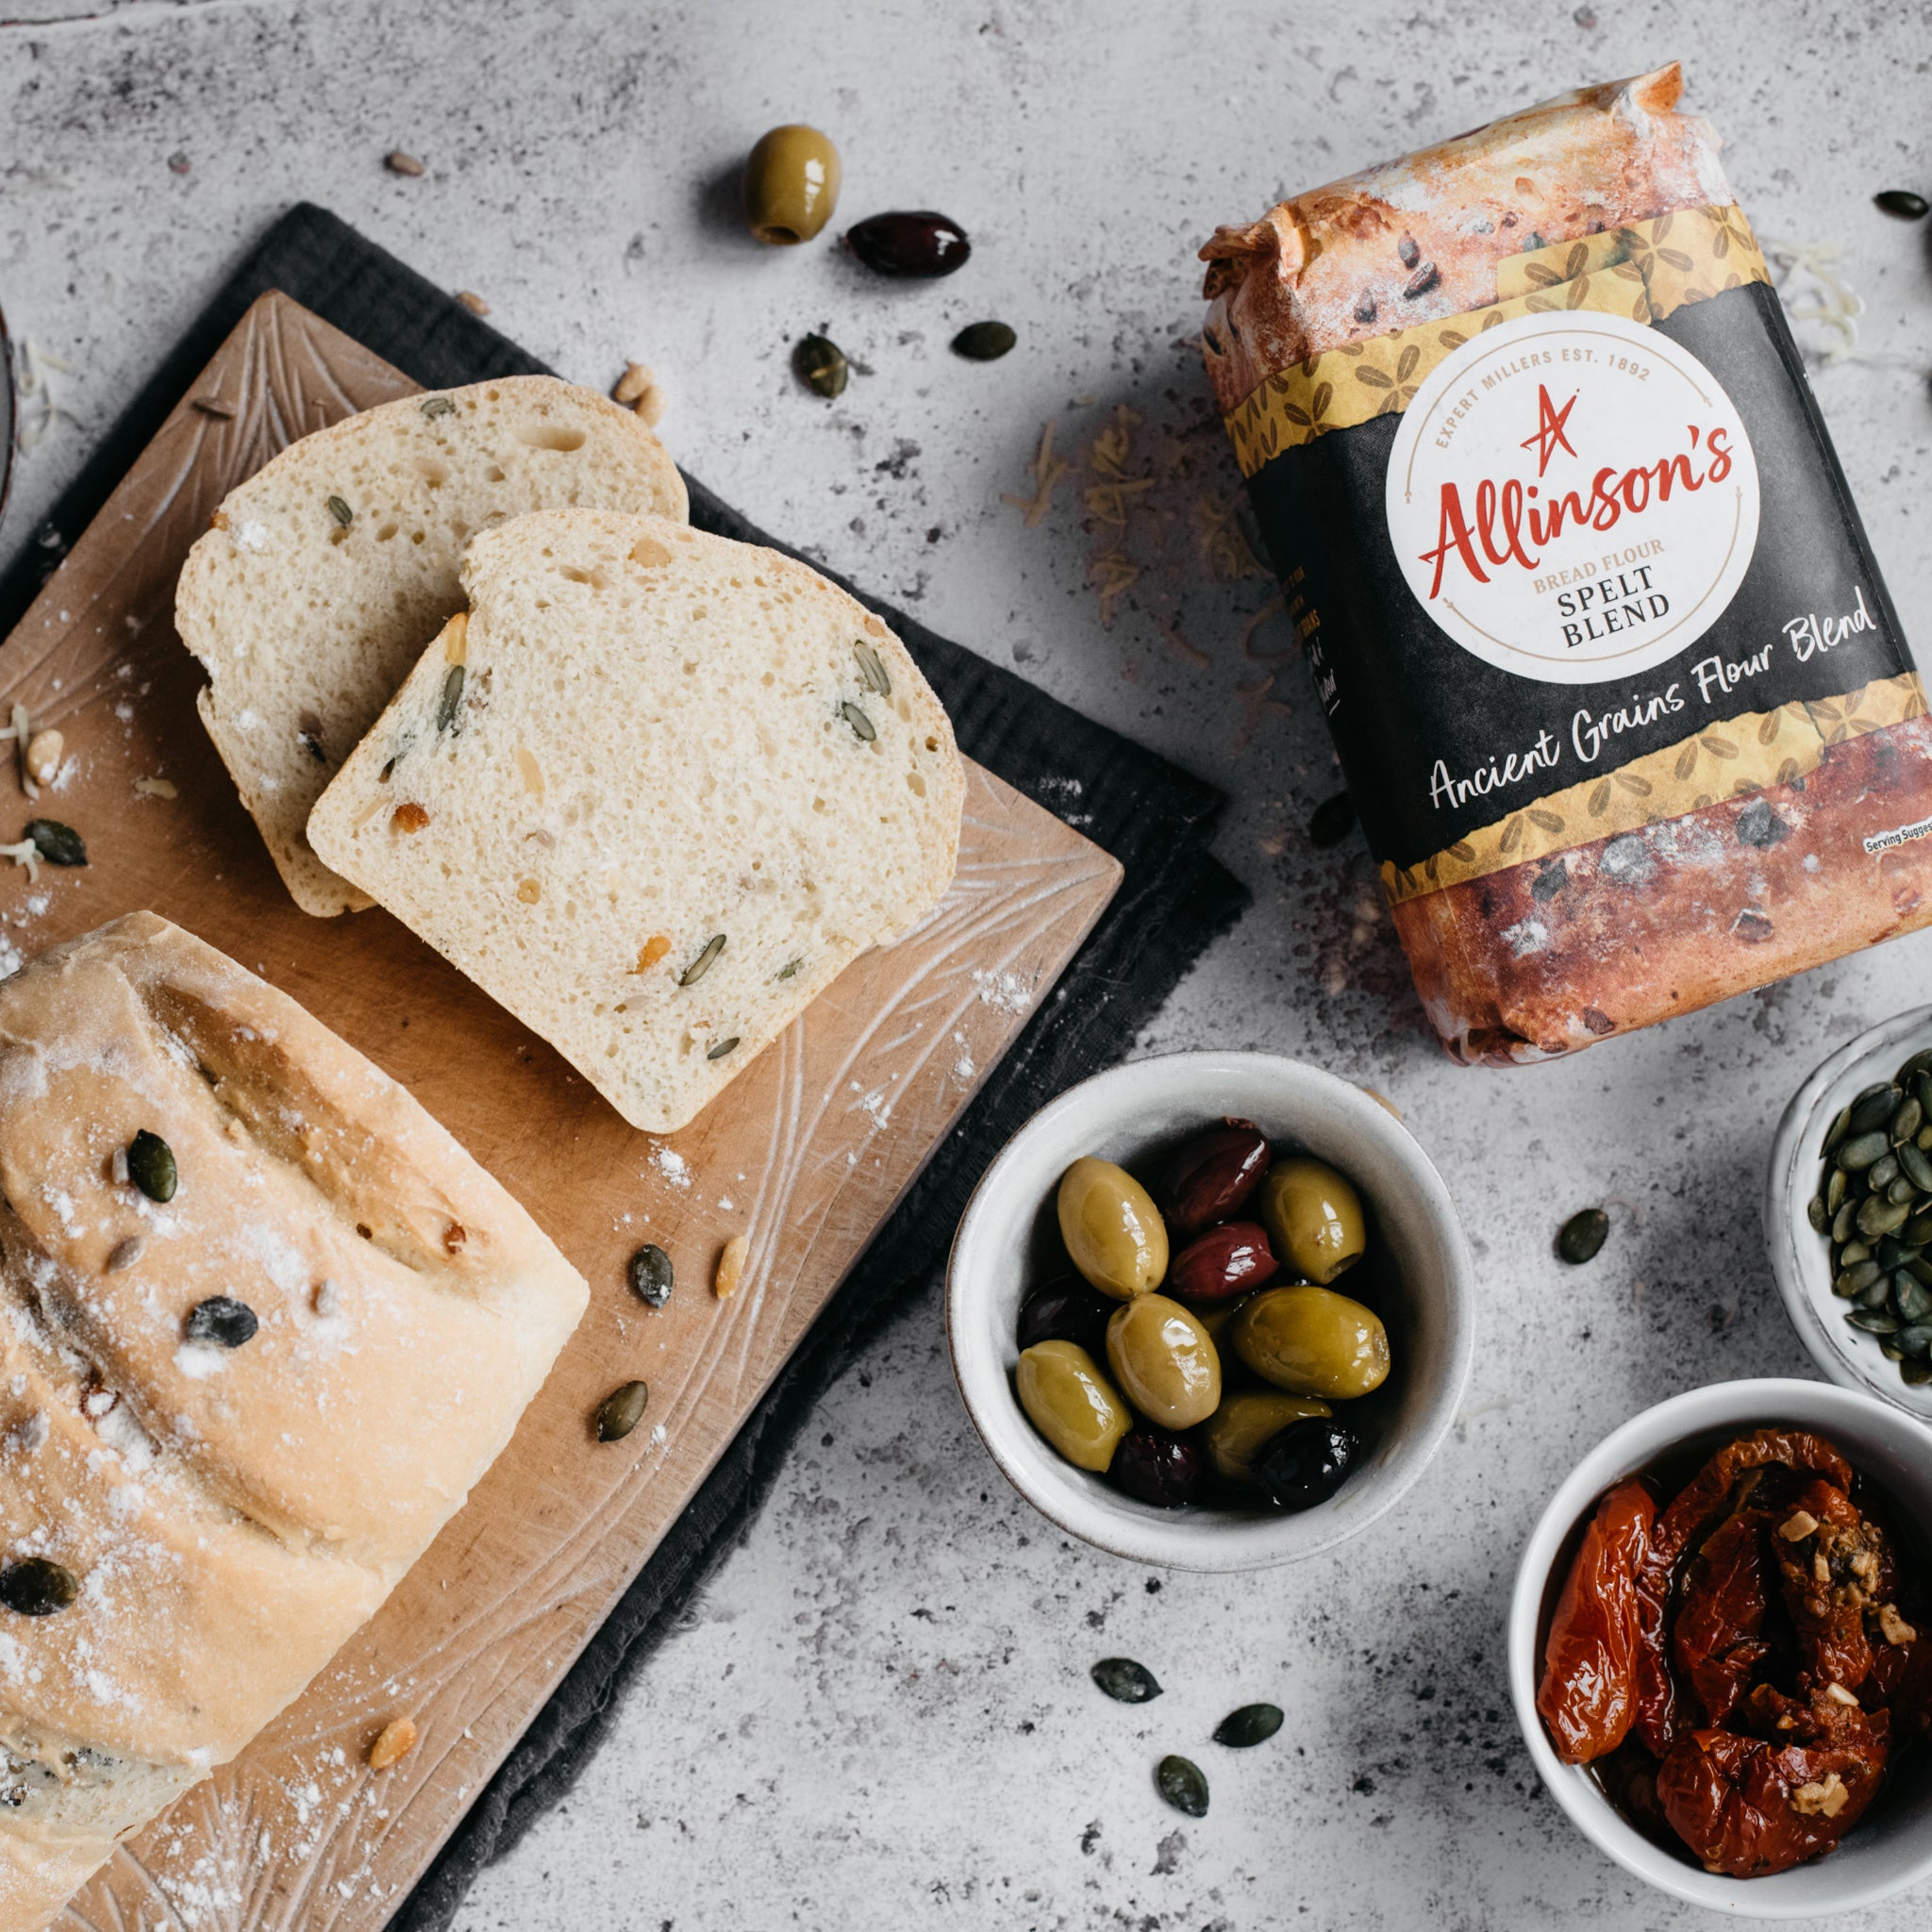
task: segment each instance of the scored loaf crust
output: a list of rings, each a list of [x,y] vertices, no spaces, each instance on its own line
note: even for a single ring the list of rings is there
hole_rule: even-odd
[[[498,1455],[588,1302],[587,1285],[517,1204],[405,1091],[285,995],[158,915],[139,912],[44,955],[0,986],[0,1563],[44,1555],[80,1580],[79,1598],[54,1616],[0,1615],[0,1932],[35,1932],[125,1835],[256,1735],[377,1607]],[[184,1339],[189,1309],[217,1293],[247,1303],[260,1327],[236,1350]],[[125,1150],[143,1128],[168,1141],[180,1177],[170,1203],[152,1202],[126,1179]]]
[[[1228,415],[1267,377],[1326,350],[1484,307],[1497,299],[1496,265],[1509,256],[1690,207],[1732,204],[1714,131],[1701,119],[1673,111],[1682,91],[1681,68],[1675,61],[1642,75],[1577,90],[1413,154],[1285,200],[1256,223],[1221,226],[1199,253],[1207,262],[1204,356],[1220,409]]]
[[[672,458],[640,417],[605,397],[548,376],[516,376],[396,400],[300,439],[231,492],[184,564],[176,595],[177,630],[210,675],[197,701],[203,721],[296,903],[318,917],[367,907],[368,900],[329,871],[308,845],[305,825],[313,804],[447,618],[464,606],[458,573],[469,538],[495,522],[533,509],[579,504],[686,517],[688,492]]]
[[[657,518],[562,510],[525,517],[476,539],[463,571],[472,608],[427,654],[315,808],[308,830],[318,852],[562,1053],[634,1127],[667,1133],[684,1124],[863,951],[909,931],[945,892],[956,864],[965,777],[948,718],[902,644],[875,616],[801,562]]]

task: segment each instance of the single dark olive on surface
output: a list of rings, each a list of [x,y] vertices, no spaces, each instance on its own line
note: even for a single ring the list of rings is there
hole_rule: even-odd
[[[1017,1345],[1023,1351],[1042,1341],[1060,1340],[1074,1342],[1097,1358],[1105,1356],[1107,1324],[1120,1304],[1075,1275],[1068,1275],[1050,1282],[1031,1293],[1023,1304],[1017,1326]]]
[[[1263,1444],[1253,1464],[1254,1479],[1276,1507],[1286,1510],[1302,1510],[1329,1499],[1343,1484],[1360,1455],[1360,1439],[1344,1424],[1332,1418],[1310,1418],[1293,1422]]]
[[[1139,1428],[1121,1439],[1108,1472],[1109,1480],[1126,1494],[1158,1508],[1176,1508],[1200,1500],[1206,1491],[1210,1466],[1206,1451],[1193,1437],[1156,1428]]]
[[[1199,1235],[1172,1258],[1164,1291],[1196,1301],[1230,1300],[1264,1285],[1276,1274],[1277,1264],[1265,1229],[1255,1222],[1227,1222]]]
[[[841,175],[839,153],[827,136],[807,125],[791,124],[774,128],[758,139],[746,161],[741,186],[746,222],[757,241],[782,247],[807,242],[821,233],[836,208]]]
[[[1251,1122],[1230,1117],[1190,1139],[1171,1157],[1161,1174],[1158,1193],[1170,1227],[1176,1236],[1190,1238],[1216,1223],[1233,1218],[1245,1205],[1267,1171],[1273,1153],[1266,1136]]]
[[[860,263],[879,274],[899,278],[928,278],[953,274],[967,261],[971,252],[969,240],[958,225],[935,210],[881,213],[859,223],[845,235],[845,242]]]

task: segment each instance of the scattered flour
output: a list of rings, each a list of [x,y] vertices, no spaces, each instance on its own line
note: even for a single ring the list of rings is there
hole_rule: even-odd
[[[980,1002],[1007,1014],[1018,1014],[1026,1010],[1031,1002],[1031,989],[1015,974],[974,970],[971,975]]]
[[[667,1145],[660,1144],[653,1150],[649,1158],[652,1164],[665,1180],[677,1189],[688,1189],[692,1181],[690,1165],[682,1156]]]

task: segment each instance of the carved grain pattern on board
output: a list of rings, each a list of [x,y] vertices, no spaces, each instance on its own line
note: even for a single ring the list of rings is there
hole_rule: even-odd
[[[705,1475],[841,1277],[1066,964],[1119,884],[1116,862],[997,779],[970,765],[960,870],[944,902],[914,934],[857,962],[685,1132],[666,1141],[633,1132],[559,1058],[384,913],[314,922],[291,904],[192,709],[200,674],[172,632],[172,596],[180,561],[226,491],[296,434],[414,388],[397,373],[281,296],[259,301],[190,392],[235,409],[232,418],[180,407],[34,606],[0,659],[0,708],[17,700],[65,732],[77,774],[41,806],[83,829],[93,863],[82,873],[0,871],[0,934],[27,954],[142,905],[171,916],[284,988],[410,1088],[525,1204],[592,1282],[591,1308],[502,1458],[379,1613],[252,1746],[125,1847],[59,1922],[98,1931],[373,1928],[388,1917]],[[646,1422],[623,1446],[591,1443],[587,1420],[608,1387],[638,1374],[653,1387]],[[646,1238],[673,1254],[679,1282],[666,1309],[647,1311],[624,1286],[623,1261]],[[405,1711],[419,1723],[418,1747],[389,1773],[371,1774],[364,1754],[383,1724]],[[750,1260],[736,1297],[721,1304],[709,1291],[717,1250],[733,1232],[750,1236]],[[134,780],[160,775],[178,787],[172,802],[136,792]],[[666,1149],[689,1162],[691,1185],[675,1186],[659,1159]]]

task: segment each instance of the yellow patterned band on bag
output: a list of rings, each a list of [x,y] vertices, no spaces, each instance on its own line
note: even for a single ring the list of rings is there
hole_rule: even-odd
[[[1925,713],[1926,699],[1918,675],[1907,673],[1837,698],[1793,701],[1770,711],[1738,716],[1557,792],[1471,834],[1418,865],[1404,869],[1385,861],[1379,869],[1389,898],[1397,904],[1520,864],[1704,808],[1714,803],[1801,778],[1818,767],[1828,747]]]
[[[1475,310],[1328,350],[1268,377],[1224,420],[1243,476],[1252,476],[1283,450],[1407,408],[1420,383],[1451,354],[1477,334],[1520,316],[1566,310],[1607,312],[1644,325],[1727,290],[1771,277],[1742,211],[1727,205],[1675,210],[1628,226],[1526,251],[1498,264],[1498,301]]]

